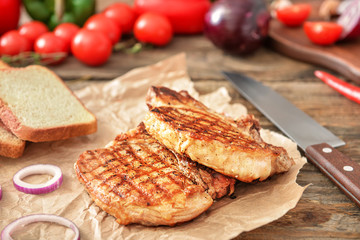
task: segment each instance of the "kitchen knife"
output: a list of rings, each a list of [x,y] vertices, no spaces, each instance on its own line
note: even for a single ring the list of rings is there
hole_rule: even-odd
[[[249,77],[239,73],[227,72],[223,72],[224,75],[245,98],[250,102],[283,132],[294,141],[295,141],[304,152],[308,159],[324,173],[328,177],[352,200],[360,207],[360,165],[334,148],[345,145],[344,142],[314,120],[291,103],[270,88],[255,80]]]

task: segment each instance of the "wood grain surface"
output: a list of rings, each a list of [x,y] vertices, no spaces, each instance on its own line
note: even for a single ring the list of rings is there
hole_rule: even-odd
[[[222,86],[227,88],[234,102],[242,103],[247,107],[249,112],[253,114],[259,119],[263,128],[279,131],[276,127],[239,94],[224,78],[220,73],[221,70],[237,71],[242,72],[262,82],[276,91],[346,142],[345,146],[337,149],[360,164],[360,105],[349,100],[336,92],[314,76],[314,71],[320,69],[331,73],[348,81],[349,79],[333,71],[317,65],[296,60],[280,54],[268,46],[264,46],[251,56],[243,57],[230,55],[216,48],[203,35],[193,36],[176,36],[170,44],[163,48],[148,49],[135,54],[114,53],[108,63],[100,67],[93,68],[85,66],[72,57],[68,58],[62,65],[50,67],[63,78],[72,89],[81,88],[90,81],[103,81],[110,80],[121,75],[134,68],[151,64],[164,59],[180,52],[185,52],[187,56],[188,70],[190,77],[194,81],[196,89],[202,94],[211,92]],[[325,176],[314,166],[308,162],[302,169],[298,176],[297,182],[303,186],[309,184],[297,206],[281,218],[269,224],[249,232],[244,233],[234,239],[360,239],[360,209],[351,201]],[[110,0],[101,1],[104,7]]]

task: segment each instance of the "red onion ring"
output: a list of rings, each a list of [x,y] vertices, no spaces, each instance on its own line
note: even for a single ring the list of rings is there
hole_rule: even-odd
[[[9,224],[2,230],[1,235],[1,239],[4,240],[12,240],[11,234],[19,228],[34,222],[50,222],[59,224],[67,227],[73,230],[75,234],[74,240],[79,240],[80,238],[80,234],[79,230],[75,224],[71,221],[65,218],[56,215],[48,214],[32,214],[34,215],[30,215],[23,217],[22,217],[14,221]]]
[[[31,165],[22,169],[15,174],[13,178],[13,183],[16,189],[22,192],[32,194],[42,194],[51,192],[59,188],[63,180],[63,176],[60,168],[56,166],[48,164],[38,164],[36,165]],[[33,184],[27,183],[21,180],[23,178],[30,175],[34,175],[35,174],[48,174],[54,177],[45,183],[39,184]]]

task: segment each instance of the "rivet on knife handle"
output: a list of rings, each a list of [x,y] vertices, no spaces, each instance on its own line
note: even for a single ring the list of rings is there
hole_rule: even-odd
[[[325,143],[320,143],[322,144],[313,145],[306,148],[306,154],[315,165],[325,174],[350,198],[360,207],[360,165],[353,161],[348,157],[329,145]]]

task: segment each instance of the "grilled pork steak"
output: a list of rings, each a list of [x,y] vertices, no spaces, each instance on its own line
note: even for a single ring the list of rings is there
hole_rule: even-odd
[[[84,184],[87,191],[98,206],[115,217],[117,222],[121,224],[139,223],[145,225],[173,225],[193,219],[211,206],[213,202],[212,197],[217,198],[233,192],[235,180],[191,161],[187,157],[175,154],[149,135],[146,131],[142,123],[136,128],[126,133],[118,135],[114,141],[105,148],[84,152],[75,163],[75,169],[78,179]]]
[[[165,87],[150,87],[146,100],[149,108],[149,111],[144,120],[145,127],[148,133],[173,151],[179,154],[188,156],[193,160],[225,175],[233,177],[244,182],[251,182],[255,180],[264,180],[274,174],[287,171],[294,163],[284,148],[276,147],[266,143],[262,140],[258,131],[259,127],[257,120],[250,116],[238,121],[231,120],[222,115],[212,111],[203,104],[193,98],[185,91],[176,92]]]

